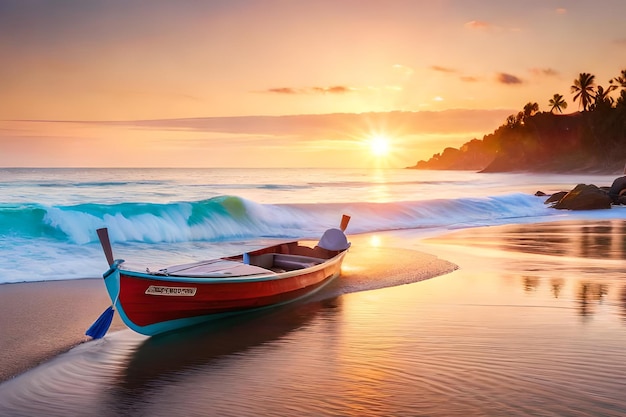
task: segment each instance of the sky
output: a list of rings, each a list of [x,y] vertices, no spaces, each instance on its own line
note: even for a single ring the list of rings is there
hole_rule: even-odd
[[[407,167],[446,149],[492,132],[528,102],[538,102],[541,111],[549,111],[548,100],[557,92],[568,102],[567,113],[579,110],[569,89],[580,72],[595,74],[597,84],[605,86],[626,67],[626,0],[537,0],[515,1],[491,0],[177,0],[0,0],[0,167]]]

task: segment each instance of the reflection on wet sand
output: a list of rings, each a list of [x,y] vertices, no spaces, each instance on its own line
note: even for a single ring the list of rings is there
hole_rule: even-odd
[[[551,279],[551,287],[554,298],[559,298],[559,296],[563,287],[564,281],[563,279],[559,278],[555,278]]]
[[[341,304],[341,300],[337,298],[318,302],[294,305],[259,313],[237,316],[149,338],[139,346],[129,359],[127,366],[123,369],[119,385],[120,392],[132,392],[137,388],[179,373],[211,366],[212,361],[224,356],[245,354],[245,351],[268,342],[277,340],[315,320],[321,314],[334,314]]]
[[[593,314],[594,308],[597,304],[601,303],[603,299],[608,293],[608,284],[585,282],[581,282],[579,294],[580,314],[584,317]]]
[[[536,290],[539,285],[540,281],[539,278],[531,276],[524,276],[523,278],[524,290],[527,292],[531,292],[535,290]]]
[[[485,249],[497,252],[504,260],[501,265],[502,270],[521,271],[525,272],[521,277],[521,284],[525,293],[530,294],[537,292],[543,281],[548,281],[554,298],[563,297],[563,289],[568,285],[574,285],[573,295],[577,301],[577,310],[580,316],[587,317],[594,315],[599,305],[605,302],[613,302],[621,305],[626,318],[626,284],[623,279],[625,270],[622,262],[626,257],[626,220],[608,220],[606,221],[580,222],[575,221],[469,229],[432,239],[432,241],[463,245],[480,250]]]
[[[579,306],[579,312],[581,316],[588,316],[593,314],[596,305],[602,303],[609,293],[610,286],[604,283],[589,282],[585,281],[579,283],[579,288],[577,292],[577,298]],[[523,285],[525,293],[531,293],[535,291],[539,288],[541,281],[538,277],[523,276]],[[563,286],[564,280],[560,279],[552,279],[550,284],[552,293],[554,298],[558,298]],[[621,291],[626,292],[626,284]]]
[[[199,383],[218,384],[213,375],[231,360],[240,360],[257,348],[262,348],[265,344],[273,345],[323,316],[336,314],[341,304],[341,299],[329,299],[318,302],[294,305],[285,308],[270,310],[261,314],[242,315],[146,339],[129,357],[126,366],[121,369],[115,383],[108,391],[110,409],[107,415],[131,415],[140,412],[150,413],[149,405],[161,403],[161,394],[168,391],[168,387],[186,383],[195,375],[202,375]],[[142,411],[142,405],[146,405],[148,409]]]
[[[565,222],[545,223],[474,229],[451,235],[456,239],[471,239],[472,245],[486,247],[497,247],[502,250],[516,252],[555,256],[565,256],[587,258],[612,259],[618,260],[623,259],[626,252],[626,221],[620,220],[608,220],[581,224],[580,222]]]

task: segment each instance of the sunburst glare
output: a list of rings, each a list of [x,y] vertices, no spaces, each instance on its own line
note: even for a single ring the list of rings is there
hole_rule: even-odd
[[[377,135],[370,138],[369,141],[370,150],[373,156],[378,157],[384,157],[389,154],[391,149],[390,142],[389,138],[381,135]]]

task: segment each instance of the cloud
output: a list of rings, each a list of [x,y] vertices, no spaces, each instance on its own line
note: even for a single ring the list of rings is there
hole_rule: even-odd
[[[465,28],[471,29],[474,30],[483,30],[488,29],[492,26],[488,23],[483,21],[479,21],[473,20],[464,24]]]
[[[311,90],[318,93],[322,93],[339,94],[349,93],[349,92],[353,91],[350,87],[342,86],[333,86],[331,87],[313,87]]]
[[[505,27],[497,25],[483,21],[473,20],[464,24],[464,27],[469,30],[481,31],[485,31],[491,33],[498,33],[513,32],[515,33],[524,31],[519,27]]]
[[[559,72],[551,68],[533,68],[529,69],[529,71],[532,75],[539,76],[544,76],[555,77],[559,75]]]
[[[343,94],[352,92],[357,90],[357,89],[345,86],[332,86],[328,87],[311,87],[302,89],[298,89],[290,87],[286,87],[270,88],[262,92],[268,93],[277,94],[291,95],[302,94]]]
[[[563,8],[558,8],[554,11],[558,14],[563,15],[561,14],[565,14],[567,13],[567,9]]]
[[[462,76],[460,77],[461,81],[466,82],[478,82],[479,80],[479,78],[478,77],[470,76]]]
[[[431,66],[431,69],[435,71],[447,73],[453,73],[457,72],[455,69],[441,66],[436,65],[432,65],[434,66]]]
[[[613,43],[617,44],[619,46],[626,46],[626,38],[621,38],[613,41]]]
[[[453,68],[435,65],[434,65],[430,67],[430,68],[435,71],[450,74],[456,74],[460,72],[457,69]],[[477,82],[481,79],[478,77],[466,75],[459,75],[458,77],[462,82],[471,83]]]
[[[407,134],[453,132],[489,132],[511,114],[511,109],[486,110],[464,109],[437,111],[419,111],[415,112],[405,111],[357,113],[341,113],[310,115],[265,116],[206,117],[192,118],[101,122],[71,122],[80,125],[114,126],[167,131],[187,131],[276,136],[299,136],[318,135],[325,136],[342,132],[349,136],[354,134],[354,130],[364,126],[377,125],[402,126]]]
[[[268,166],[357,166],[362,157],[358,152],[352,152],[355,141],[369,137],[373,131],[384,130],[406,146],[397,162],[413,164],[415,160],[424,159],[441,150],[441,142],[452,146],[460,146],[467,141],[491,132],[516,110],[510,109],[457,109],[443,111],[346,113],[277,116],[204,117],[180,119],[109,121],[21,121],[0,127],[6,129],[0,137],[0,165],[12,166],[81,167],[126,166],[148,167],[205,166],[255,167]],[[143,152],[126,152],[121,156],[118,149],[132,147]],[[334,151],[322,154],[332,148],[342,147],[346,152]]]
[[[298,94],[298,90],[291,88],[286,87],[283,87],[279,88],[271,88],[267,90],[266,91],[270,93],[285,94]]]
[[[500,83],[510,85],[522,84],[523,80],[520,78],[514,75],[505,73],[498,73],[496,77],[496,80]]]

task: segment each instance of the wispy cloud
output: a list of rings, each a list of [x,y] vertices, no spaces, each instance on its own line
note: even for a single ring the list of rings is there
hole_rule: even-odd
[[[279,94],[289,95],[304,94],[344,94],[357,91],[357,89],[352,87],[344,86],[340,86],[320,87],[317,86],[313,87],[301,88],[283,87],[269,88],[269,89],[262,91],[266,93]]]
[[[496,76],[496,80],[500,83],[510,85],[518,85],[523,83],[522,79],[514,75],[506,73],[498,73]]]
[[[359,166],[364,156],[359,152],[353,152],[356,142],[369,137],[373,131],[382,130],[396,138],[399,144],[398,162],[405,166],[440,151],[443,142],[450,146],[459,146],[472,138],[479,137],[501,125],[514,110],[510,109],[485,110],[467,109],[440,111],[404,112],[344,113],[277,116],[204,117],[180,119],[109,121],[16,121],[3,125],[5,130],[0,137],[0,165],[17,166],[71,166],[94,167],[110,166],[163,167],[192,166],[205,167],[246,167]],[[119,149],[131,147],[144,151],[119,153]],[[85,155],[77,160],[76,155]]]
[[[293,88],[285,87],[282,87],[278,88],[271,88],[267,90],[266,91],[266,92],[280,94],[300,94],[299,90]]]
[[[567,9],[563,8],[558,8],[555,10],[556,14],[558,14],[562,15],[567,13]]]
[[[457,72],[457,70],[452,68],[442,66],[434,65],[430,67],[432,68],[431,69],[435,71],[447,73],[453,73]]]
[[[353,89],[349,87],[343,86],[333,86],[331,87],[314,87],[311,89],[313,92],[327,94],[325,93],[334,94],[343,94],[348,93],[353,91]]]
[[[626,46],[626,38],[620,38],[615,40],[614,39],[613,43],[618,45],[621,46]]]
[[[477,82],[481,80],[477,77],[473,76],[461,76],[460,78],[462,82],[467,82],[471,83],[472,82]]]
[[[432,65],[430,68],[431,70],[447,74],[457,74],[460,72],[454,68],[441,66],[437,65]],[[478,77],[467,75],[458,75],[458,78],[463,82],[471,83],[480,81],[480,78]]]
[[[484,30],[488,29],[492,27],[489,23],[482,21],[473,20],[464,24],[465,27],[469,29],[476,30]]]
[[[518,27],[505,27],[494,24],[489,22],[477,20],[472,20],[464,24],[464,27],[469,30],[479,31],[483,31],[491,33],[517,32],[521,32],[523,30]]]
[[[468,132],[487,131],[506,119],[511,112],[511,109],[486,110],[456,109],[454,110],[406,112],[401,111],[361,113],[343,113],[312,115],[217,117],[209,117],[174,119],[99,122],[70,122],[74,124],[120,126],[161,130],[189,131],[278,136],[293,135],[299,136],[335,134],[344,131],[347,136],[351,135],[355,132],[345,127],[350,126],[354,129],[373,124],[396,126],[402,126],[408,134],[440,132]],[[435,101],[444,100],[440,97],[433,97]]]
[[[533,75],[538,76],[542,76],[555,77],[559,76],[559,72],[557,70],[550,68],[532,68],[528,71]]]

